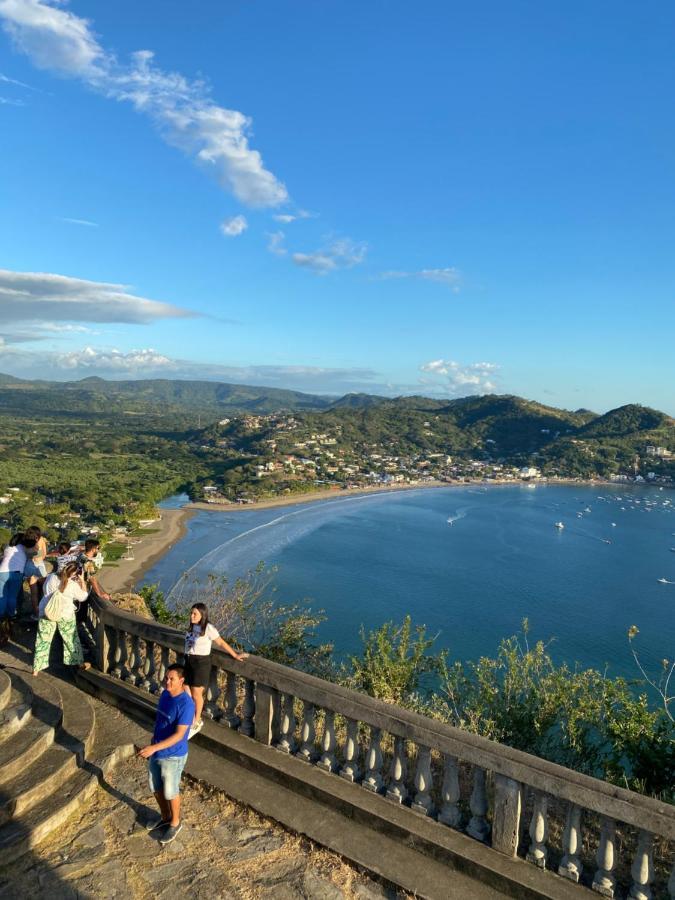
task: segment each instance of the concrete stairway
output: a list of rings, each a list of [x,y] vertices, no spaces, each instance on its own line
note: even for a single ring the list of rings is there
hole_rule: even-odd
[[[6,668],[0,669],[0,855],[17,857],[27,852],[60,825],[88,799],[109,767],[134,752],[131,744],[124,745],[110,752],[109,741],[97,741],[95,710],[93,704],[85,694],[69,682],[45,673],[34,679],[29,670],[3,654]]]

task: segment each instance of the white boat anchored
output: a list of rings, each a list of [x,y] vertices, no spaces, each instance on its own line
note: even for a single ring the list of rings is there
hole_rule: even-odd
[[[559,529],[564,529],[565,525],[561,522],[556,522],[553,526]]]

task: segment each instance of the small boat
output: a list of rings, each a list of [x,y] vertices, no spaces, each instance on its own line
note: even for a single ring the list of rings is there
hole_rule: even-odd
[[[671,547],[670,549],[669,547],[670,551],[675,553],[675,547]]]
[[[675,582],[670,581],[664,578],[660,578],[656,580],[660,583],[667,584],[674,584]]]
[[[615,522],[612,522],[611,525],[613,527],[617,527]]]
[[[586,507],[584,510],[584,512],[589,513],[591,512],[591,508],[590,507]]]
[[[561,522],[556,522],[553,526],[559,529],[564,529],[565,525]]]

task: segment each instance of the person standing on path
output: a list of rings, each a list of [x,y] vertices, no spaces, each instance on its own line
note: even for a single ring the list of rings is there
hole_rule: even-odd
[[[148,771],[149,785],[159,806],[161,817],[158,821],[151,823],[150,830],[161,829],[160,844],[167,844],[174,840],[182,828],[180,816],[180,779],[188,756],[188,731],[194,719],[194,704],[190,695],[184,691],[185,674],[183,665],[173,664],[166,669],[165,688],[160,697],[157,710],[152,743],[138,751],[138,756],[148,761]]]
[[[22,588],[25,568],[29,552],[33,552],[36,544],[35,538],[27,538],[23,532],[19,532],[11,538],[8,545],[5,549],[0,562],[0,646],[4,646],[9,641],[12,631],[12,625],[16,617],[18,599]]]
[[[190,626],[185,636],[185,691],[189,693],[194,701],[195,711],[194,721],[188,735],[188,740],[203,728],[202,713],[204,702],[204,694],[209,682],[212,664],[211,658],[212,644],[223,650],[239,662],[248,658],[248,653],[239,653],[220,637],[218,630],[208,621],[208,610],[205,604],[197,603],[192,606],[190,613]]]
[[[34,651],[33,677],[48,666],[51,644],[57,629],[63,642],[63,664],[89,668],[89,664],[84,662],[83,651],[77,631],[76,616],[76,604],[85,601],[87,597],[87,590],[76,563],[70,563],[63,568],[60,575],[53,573],[44,580],[43,595],[39,605],[39,619]],[[58,619],[53,620],[46,617],[46,607],[56,591],[60,592],[60,605]]]

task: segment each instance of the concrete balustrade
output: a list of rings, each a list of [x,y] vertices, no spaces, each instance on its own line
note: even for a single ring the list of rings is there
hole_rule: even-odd
[[[675,809],[671,806],[439,722],[255,656],[240,663],[217,650],[204,711],[209,718],[330,775],[335,776],[398,806],[408,815],[431,820],[436,828],[460,830],[464,821],[466,834],[507,858],[523,857],[540,871],[550,867],[569,884],[584,882],[603,897],[616,897],[617,827],[636,838],[629,897],[635,900],[652,900],[654,878],[653,847],[655,837],[675,841]],[[128,614],[101,600],[90,604],[88,630],[95,643],[99,670],[150,692],[156,692],[171,660],[182,659],[182,636],[177,630]],[[595,870],[585,875],[581,860],[584,831],[601,817],[592,838],[597,847]],[[567,817],[558,846],[549,846],[549,810],[555,806]],[[666,888],[675,899],[675,869]],[[546,878],[558,877],[545,871]]]

